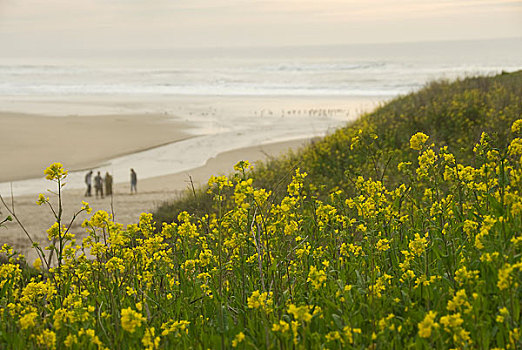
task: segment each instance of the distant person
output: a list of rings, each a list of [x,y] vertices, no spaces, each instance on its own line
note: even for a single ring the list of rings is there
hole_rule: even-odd
[[[100,171],[98,171],[97,174],[94,179],[94,183],[96,198],[100,195],[102,199],[103,197],[103,180]]]
[[[92,170],[88,172],[85,177],[85,182],[87,186],[87,190],[86,191],[85,196],[92,196],[91,190],[92,188],[92,176],[93,172]]]
[[[106,172],[105,179],[105,184],[106,196],[110,196],[113,194],[112,191],[113,179],[109,172]]]
[[[134,169],[130,169],[131,173],[130,174],[130,191],[132,195],[133,191],[134,189],[134,193],[137,193],[137,175]]]

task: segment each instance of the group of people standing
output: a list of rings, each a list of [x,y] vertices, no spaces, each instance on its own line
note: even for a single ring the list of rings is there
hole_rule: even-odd
[[[110,197],[113,193],[113,177],[107,171],[104,178],[102,176],[99,170],[94,178],[94,183],[95,195],[97,199],[99,197],[104,198],[104,186],[105,188],[105,195]],[[85,183],[87,187],[86,191],[85,196],[92,196],[93,175],[93,171],[91,170],[85,175]],[[130,193],[137,193],[137,175],[134,169],[130,169]]]

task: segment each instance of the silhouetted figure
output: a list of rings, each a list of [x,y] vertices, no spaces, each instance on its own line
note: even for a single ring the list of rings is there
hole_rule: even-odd
[[[130,169],[131,173],[130,174],[130,191],[132,195],[133,191],[134,189],[134,193],[137,193],[137,175],[134,169]]]
[[[94,181],[95,193],[97,199],[99,194],[103,199],[103,180],[99,170],[96,176],[95,176]]]
[[[105,184],[106,196],[110,196],[112,195],[112,191],[113,179],[111,175],[107,172],[106,171],[105,180]]]
[[[86,196],[92,196],[91,190],[92,188],[92,176],[93,172],[92,170],[88,172],[85,177],[85,184],[87,185],[87,189],[85,195]]]

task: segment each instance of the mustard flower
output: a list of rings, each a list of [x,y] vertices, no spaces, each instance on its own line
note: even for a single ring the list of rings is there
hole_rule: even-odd
[[[354,342],[353,337],[354,334],[361,334],[361,329],[359,328],[353,328],[349,326],[345,326],[343,329],[344,336],[345,336],[347,340],[351,345]]]
[[[391,281],[393,277],[392,276],[385,273],[383,276],[378,277],[375,283],[375,284],[368,286],[369,293],[378,298],[382,298],[382,292],[386,290],[386,285],[391,283]]]
[[[40,193],[36,202],[36,204],[41,205],[47,203],[49,201],[49,197],[47,197]]]
[[[339,341],[342,343],[344,343],[344,341],[338,331],[331,331],[325,335],[326,342]]]
[[[23,331],[24,330],[35,327],[36,323],[35,320],[37,317],[38,316],[36,312],[29,312],[20,318],[19,322],[21,327]]]
[[[51,180],[60,180],[66,177],[67,175],[67,171],[62,167],[64,166],[60,163],[54,163],[44,170],[44,174],[46,175],[46,179]]]
[[[390,249],[390,242],[388,239],[384,238],[382,239],[381,239],[377,242],[376,247],[377,250],[380,251],[384,252]]]
[[[462,325],[465,322],[462,318],[460,313],[456,313],[456,314],[444,316],[440,318],[440,323],[444,325],[444,330],[449,333],[453,334],[453,340],[458,344],[462,346],[467,343],[471,343],[470,333],[463,328]]]
[[[72,348],[73,346],[74,345],[78,343],[78,338],[77,336],[72,334],[68,334],[65,340],[64,341],[64,345],[68,348]]]
[[[397,166],[398,171],[400,172],[404,172],[410,167],[412,163],[410,162],[400,162]]]
[[[507,263],[503,265],[503,266],[498,272],[498,276],[497,287],[501,290],[503,290],[509,288],[513,280],[513,278],[511,275],[512,271],[514,270],[514,266],[509,264],[510,263]]]
[[[40,258],[36,258],[34,262],[33,261],[33,266],[36,270],[40,270],[41,268],[42,262]]]
[[[305,305],[298,307],[294,304],[290,304],[288,307],[287,311],[288,313],[293,315],[294,319],[301,322],[308,322],[312,319],[312,315],[310,311],[312,307],[307,305]]]
[[[461,285],[465,283],[467,281],[472,281],[478,278],[479,274],[479,270],[467,270],[466,266],[461,267],[463,268],[458,269],[455,273],[455,280]]]
[[[440,319],[440,323],[444,326],[445,330],[449,330],[448,331],[452,328],[454,328],[458,327],[462,325],[464,321],[463,320],[460,313],[457,313],[452,315],[442,316]]]
[[[183,334],[188,334],[188,327],[190,323],[190,322],[185,320],[182,320],[178,321],[170,321],[162,324],[161,329],[163,330],[161,334],[162,336],[166,336],[167,335],[172,334],[176,337],[180,336]]]
[[[461,307],[462,306],[469,308],[470,306],[469,302],[467,300],[466,290],[464,289],[460,289],[462,290],[458,290],[452,300],[449,300],[447,304],[447,309],[450,311],[455,311]]]
[[[410,138],[410,148],[414,149],[415,150],[421,150],[423,145],[425,144],[429,137],[425,134],[421,132],[419,132],[415,134]]]
[[[89,205],[90,204],[84,201],[82,201],[82,205],[81,210],[85,210],[87,213],[91,213],[92,209]]]
[[[470,220],[465,220],[463,227],[463,231],[465,232],[468,237],[472,237],[474,233],[477,229],[478,227],[478,223],[474,221]]]
[[[511,129],[512,133],[516,134],[521,132],[522,130],[522,119],[517,119],[512,125]]]
[[[436,329],[440,326],[439,325],[435,320],[437,313],[438,312],[430,311],[426,315],[424,319],[418,325],[419,330],[418,333],[420,337],[425,338],[430,338],[432,333],[432,329]]]
[[[56,333],[50,330],[45,329],[36,337],[37,343],[39,346],[44,347],[48,349],[56,349]]]
[[[245,338],[245,334],[243,332],[239,332],[235,337],[232,342],[232,347],[237,347],[239,343],[243,342],[243,341]]]
[[[151,327],[146,330],[144,335],[142,339],[142,343],[147,350],[154,349],[158,348],[159,346],[160,341],[160,337],[155,337],[155,327]]]
[[[31,303],[38,299],[42,298],[47,299],[51,298],[55,291],[52,286],[47,284],[44,282],[29,282],[25,287],[22,292],[21,296],[20,301],[24,303]]]
[[[415,234],[415,238],[414,240],[409,242],[409,248],[412,253],[417,256],[421,256],[422,254],[425,250],[427,246],[428,233],[426,233],[422,239],[418,233]]]
[[[100,228],[104,228],[108,227],[109,221],[111,220],[111,216],[107,212],[103,210],[98,210],[92,217],[90,221],[91,226]]]
[[[283,333],[287,332],[290,328],[289,324],[283,320],[280,320],[279,323],[274,323],[272,327],[272,331],[277,332],[279,332]]]
[[[145,318],[139,313],[133,310],[129,307],[121,310],[121,322],[122,328],[130,333],[134,333],[136,329],[140,327],[143,322],[145,321]]]
[[[256,309],[260,308],[261,309],[269,309],[272,304],[272,300],[269,296],[267,292],[260,293],[259,290],[255,290],[255,292],[254,290],[249,298],[248,296],[247,303],[249,308]]]
[[[323,286],[324,286],[325,282],[327,279],[326,274],[324,270],[318,270],[315,266],[311,266],[310,269],[308,276],[307,282],[311,282],[313,286],[316,290]]]
[[[78,332],[78,336],[83,337],[81,336],[86,335],[88,338],[90,343],[97,346],[98,349],[104,349],[103,344],[95,333],[94,329],[83,329],[83,328]]]
[[[287,187],[287,191],[290,196],[299,196],[300,191],[303,187],[304,179],[307,175],[307,173],[305,172],[301,173],[299,168],[297,168],[291,182]]]
[[[517,156],[522,155],[522,139],[520,138],[516,138],[512,140],[508,148],[508,152],[510,155]]]
[[[520,328],[514,328],[514,329],[509,331],[509,340],[511,347],[511,348],[515,348],[516,346],[515,344],[517,343],[521,336]]]
[[[234,168],[235,171],[245,171],[253,168],[248,160],[242,160],[235,164],[233,168]]]

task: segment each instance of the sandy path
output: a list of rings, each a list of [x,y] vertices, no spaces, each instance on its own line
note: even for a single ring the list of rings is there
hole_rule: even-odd
[[[151,212],[158,205],[164,201],[173,199],[180,195],[189,185],[189,175],[196,185],[205,183],[211,175],[228,174],[233,171],[233,165],[242,160],[248,160],[252,162],[265,159],[269,156],[276,156],[293,148],[297,148],[310,142],[307,140],[299,140],[258,146],[222,153],[218,157],[210,159],[204,166],[185,172],[142,180],[138,180],[138,195],[129,195],[130,184],[116,184],[114,190],[113,205],[116,221],[125,225],[136,222],[141,212]],[[22,196],[14,198],[15,212],[33,238],[42,244],[46,244],[46,230],[55,222],[48,208],[38,206],[35,202],[38,196],[32,195],[30,196]],[[82,199],[88,201],[94,210],[105,210],[111,213],[111,205],[110,198],[98,199],[94,197],[84,197],[84,190],[69,190],[65,189],[63,193],[64,213],[64,218],[70,218],[76,210],[80,208]],[[0,245],[7,243],[26,255],[29,261],[33,261],[36,256],[22,230],[14,223],[9,223],[0,229]],[[83,230],[79,225],[89,216],[81,214],[73,225],[73,230],[81,238]],[[1,206],[2,218],[7,215],[7,210]],[[54,183],[49,182],[50,189]],[[9,202],[11,198],[3,198]]]

